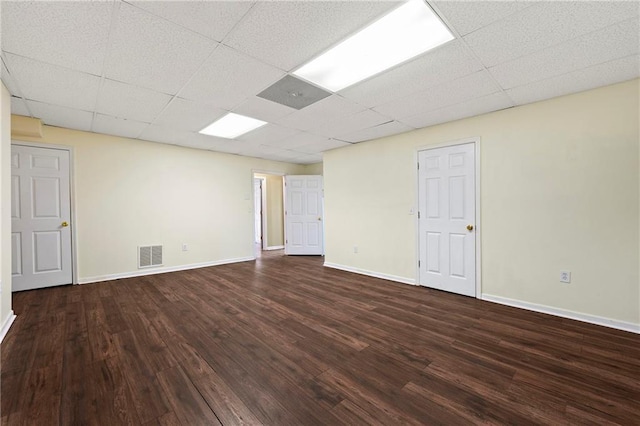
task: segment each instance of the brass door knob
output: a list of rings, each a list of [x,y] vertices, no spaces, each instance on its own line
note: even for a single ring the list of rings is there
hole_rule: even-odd
[[[61,225],[63,227],[68,227],[69,225],[69,223],[65,221],[63,221]]]
[[[474,229],[473,225],[470,224],[466,226],[466,228],[468,231],[472,231]]]

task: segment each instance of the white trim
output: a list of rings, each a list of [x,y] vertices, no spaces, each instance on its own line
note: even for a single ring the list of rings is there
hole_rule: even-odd
[[[98,276],[82,278],[78,280],[78,284],[84,284],[128,278],[166,273],[207,267],[255,260],[255,257],[243,257],[239,258],[227,259],[216,261],[166,267],[121,273]]]
[[[53,144],[33,142],[16,140],[12,139],[10,144],[15,145],[39,148],[62,150],[69,152],[69,168],[70,202],[71,242],[72,283],[73,284],[79,284],[78,277],[77,246],[78,233],[74,230],[78,229],[75,195],[75,186],[74,147],[72,146]]]
[[[285,172],[269,170],[257,169],[252,169],[252,173],[255,174],[275,175],[276,176],[285,176],[286,174]]]
[[[636,324],[593,315],[580,313],[568,310],[533,303],[486,294],[482,294],[481,300],[528,310],[580,321],[603,326],[630,332],[640,334],[640,324]]]
[[[286,247],[283,245],[279,245],[277,246],[273,246],[265,247],[264,249],[265,251],[278,250],[284,249]]]
[[[325,262],[324,265],[326,267],[345,271],[358,274],[365,275],[373,277],[401,283],[405,284],[416,285],[416,281],[414,279],[381,273],[343,265],[327,262]]]
[[[416,271],[416,276],[415,283],[420,286],[420,269],[418,265],[420,258],[420,243],[418,209],[419,211],[419,175],[417,167],[420,151],[428,150],[467,144],[474,144],[475,168],[475,227],[476,237],[475,242],[476,268],[476,298],[481,299],[482,292],[481,279],[481,235],[482,231],[481,214],[481,175],[480,171],[481,141],[481,137],[471,137],[462,139],[430,145],[420,146],[415,149],[414,158],[417,185],[415,191],[415,197],[414,220],[416,240],[416,259],[415,263]]]
[[[435,149],[453,146],[480,142],[480,136],[476,136],[474,137],[470,137],[441,143],[435,144],[423,145],[416,148],[416,156],[419,151]]]
[[[480,299],[482,294],[481,279],[482,275],[481,270],[482,265],[481,258],[482,224],[481,219],[481,170],[480,166],[481,152],[481,138],[479,137],[474,138],[475,148],[475,152],[474,152],[476,164],[475,165],[475,193],[476,197],[475,204],[475,230],[476,234],[475,245],[476,263],[475,261],[476,271],[476,298]]]
[[[4,323],[1,329],[0,330],[0,343],[2,342],[4,338],[7,334],[11,326],[15,320],[16,319],[16,315],[15,315],[13,310],[11,310]]]

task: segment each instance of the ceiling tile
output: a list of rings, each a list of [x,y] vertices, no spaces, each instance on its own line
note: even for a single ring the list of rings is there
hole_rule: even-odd
[[[464,37],[465,40],[486,66],[493,66],[540,50],[639,15],[637,2],[558,1],[560,2],[540,2],[493,24],[487,26]]]
[[[10,54],[6,54],[7,64],[12,75],[16,81],[24,97],[30,100],[34,100],[54,105],[60,105],[71,108],[90,111],[94,109],[100,83],[100,78],[93,75],[79,72]]]
[[[290,161],[296,158],[298,158],[302,155],[305,155],[298,152],[297,152],[289,150],[279,150],[281,151],[276,151],[269,154],[270,158],[277,159],[277,161]]]
[[[431,3],[433,3],[447,23],[461,35],[465,35],[469,33],[506,17],[518,11],[535,4],[535,2],[523,1],[436,1]]]
[[[188,83],[180,92],[180,97],[201,102],[205,102],[218,107],[230,110],[237,106],[249,97],[254,95],[270,85],[282,77],[284,72],[245,55],[224,45],[220,45]]]
[[[196,133],[182,141],[181,145],[202,149],[233,154],[239,153],[242,146],[238,141],[215,137],[207,135],[198,134]]]
[[[21,98],[16,97],[12,96],[11,99],[11,114],[25,116],[31,116],[31,115],[28,109],[25,101]]]
[[[289,151],[279,151],[261,155],[258,157],[265,159],[275,161],[290,163],[296,164],[300,164],[297,159],[303,156],[307,156],[307,154],[302,154],[297,152]]]
[[[92,130],[97,133],[112,135],[130,138],[137,138],[140,134],[150,123],[147,123],[99,114],[96,114],[93,123]]]
[[[272,142],[275,142],[300,132],[297,130],[269,123],[259,128],[241,136],[235,139],[242,141],[257,142],[268,145]]]
[[[360,29],[386,12],[398,6],[400,2],[382,1],[278,1],[274,2],[259,2],[249,11],[244,19],[231,31],[225,43],[265,62],[288,71],[308,60]]]
[[[301,130],[308,130],[312,128],[347,115],[352,115],[367,108],[347,99],[339,95],[332,95],[313,104],[303,109],[286,116],[276,121],[276,123]]]
[[[105,65],[105,74],[108,78],[152,89],[163,93],[174,94],[183,86],[214,49],[218,43],[122,2],[118,15],[117,22],[111,36],[111,41]]]
[[[338,139],[348,142],[354,143],[366,141],[402,133],[407,132],[414,129],[414,128],[402,123],[395,121],[390,121],[392,122],[385,123],[375,126],[349,133],[349,134],[339,136]]]
[[[4,64],[4,60],[0,60],[0,78],[11,95],[21,97],[22,94],[15,80],[11,75]]]
[[[328,123],[324,124],[320,126],[311,128],[309,131],[313,133],[323,135],[323,136],[334,137],[359,130],[378,125],[391,121],[391,118],[390,118],[372,110],[365,110],[354,114],[337,118]]]
[[[28,101],[28,106],[34,117],[41,119],[44,124],[54,126],[86,131],[90,131],[93,114],[89,112],[34,101]]]
[[[342,96],[367,106],[372,107],[424,90],[428,88],[472,73],[480,70],[484,67],[474,58],[472,54],[460,40],[454,40],[421,56],[414,60],[373,78],[351,87],[341,92]]]
[[[373,109],[392,118],[405,122],[402,118],[410,117],[417,114],[421,114],[448,106],[453,105],[500,91],[500,87],[495,82],[487,71],[481,71],[470,75],[432,88],[382,105]]]
[[[36,59],[41,61],[92,74],[101,75],[107,43],[113,5],[114,1],[70,2],[44,1],[2,1],[2,47],[4,51]]]
[[[237,141],[239,148],[239,154],[242,155],[260,158],[262,158],[266,155],[273,154],[277,153],[284,150],[281,148],[265,145],[257,143],[253,143],[245,141]]]
[[[254,2],[248,1],[129,1],[129,3],[168,20],[214,40],[221,41],[246,13],[252,7]]]
[[[138,138],[144,140],[165,143],[179,145],[195,135],[193,132],[178,129],[171,127],[158,126],[152,124],[145,129]]]
[[[169,102],[171,97],[165,94],[107,79],[105,79],[101,88],[96,108],[97,112],[112,116],[145,122],[152,122]]]
[[[294,158],[293,161],[297,164],[302,164],[306,165],[318,163],[322,162],[323,159],[322,154],[307,154],[300,157]]]
[[[519,105],[530,103],[559,96],[591,89],[640,77],[640,56],[636,55],[600,64],[581,70],[507,90],[507,94]]]
[[[640,20],[634,18],[555,46],[515,60],[490,68],[490,72],[504,89],[508,89],[574,71],[611,60],[636,54],[640,52]]]
[[[278,148],[285,149],[290,149],[295,150],[299,147],[311,145],[320,144],[328,141],[330,138],[323,136],[318,135],[305,132],[301,132],[294,135],[290,136],[278,141],[271,142],[270,145]]]
[[[327,139],[325,141],[308,145],[301,146],[294,149],[297,152],[308,154],[316,154],[333,149],[339,148],[351,145],[353,145],[349,143],[332,139]]]
[[[485,96],[422,114],[404,118],[402,122],[414,127],[419,128],[425,127],[447,122],[478,115],[507,108],[514,106],[514,104],[508,96],[503,91]]]
[[[169,105],[157,118],[152,124],[169,127],[174,127],[179,129],[197,132],[224,115],[227,111],[209,105],[180,98],[174,98]]]
[[[285,116],[297,111],[296,109],[255,96],[249,98],[233,110],[233,112],[255,118],[268,122],[272,122],[282,118]]]

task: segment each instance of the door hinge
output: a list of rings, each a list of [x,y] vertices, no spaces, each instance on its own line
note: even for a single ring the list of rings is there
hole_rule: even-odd
[[[418,171],[420,168],[420,164],[418,161],[417,166]]]
[[[418,262],[418,265],[420,268],[421,264],[420,259]]]
[[[418,219],[420,219],[420,211],[418,211]]]

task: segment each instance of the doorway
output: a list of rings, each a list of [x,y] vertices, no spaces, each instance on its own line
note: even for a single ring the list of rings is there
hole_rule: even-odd
[[[476,153],[477,141],[473,141],[418,151],[418,209],[419,249],[418,269],[419,285],[473,297],[480,294],[477,288],[479,281],[477,256],[479,239],[477,233],[478,216],[477,205],[477,161]]]
[[[279,250],[284,249],[284,217],[283,184],[283,176],[278,174],[267,172],[254,172],[253,176],[254,202],[254,245],[256,248],[256,254],[259,255],[261,251]]]
[[[27,290],[73,283],[72,244],[70,151],[66,149],[12,144],[11,151],[11,205],[12,227],[11,241],[12,259],[12,291]]]
[[[265,208],[266,195],[265,197],[262,192],[266,190],[265,178],[261,177],[254,177],[254,226],[255,230],[254,237],[254,244],[261,250],[265,248],[264,243],[267,241],[263,237],[265,227],[263,221],[263,212]]]

